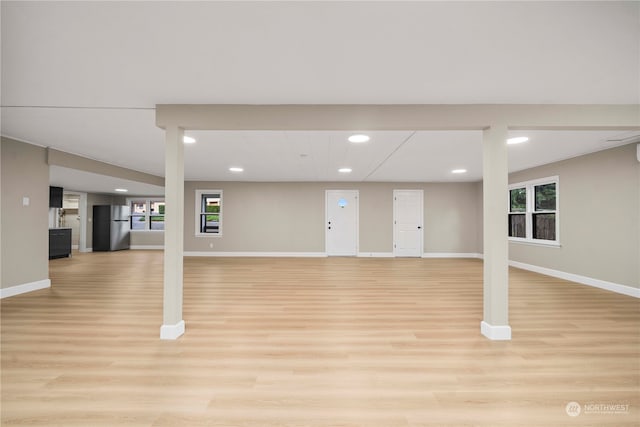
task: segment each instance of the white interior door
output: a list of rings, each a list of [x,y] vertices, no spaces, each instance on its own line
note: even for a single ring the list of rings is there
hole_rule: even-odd
[[[326,190],[326,221],[325,225],[326,233],[326,251],[328,256],[356,256],[358,248],[358,190]]]
[[[423,252],[423,190],[394,190],[394,255],[397,257],[421,257]]]

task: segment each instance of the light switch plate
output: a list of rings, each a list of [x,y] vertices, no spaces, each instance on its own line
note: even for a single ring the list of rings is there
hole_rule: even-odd
[[[30,204],[30,198],[28,197],[23,197],[22,201],[22,205],[25,206],[29,206]]]

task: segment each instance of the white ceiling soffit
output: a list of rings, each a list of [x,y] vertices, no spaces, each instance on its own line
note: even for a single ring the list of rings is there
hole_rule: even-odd
[[[164,187],[117,178],[58,166],[50,166],[49,170],[50,180],[50,185],[62,187],[67,191],[74,191],[90,193],[106,194],[126,196],[133,195],[158,196],[164,195]],[[126,193],[115,192],[115,188],[128,189]]]
[[[7,137],[48,147],[131,169],[156,175],[164,176],[164,131],[155,125],[155,109],[78,109],[56,108],[2,108],[1,115],[2,135]]]

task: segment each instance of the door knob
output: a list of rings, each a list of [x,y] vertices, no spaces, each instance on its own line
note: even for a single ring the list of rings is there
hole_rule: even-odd
[[[419,229],[421,229],[421,226],[416,227]]]

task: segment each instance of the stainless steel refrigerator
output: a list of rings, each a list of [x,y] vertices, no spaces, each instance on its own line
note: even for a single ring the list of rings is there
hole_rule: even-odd
[[[93,205],[93,251],[114,251],[118,250],[129,249],[130,245],[130,207],[125,205]]]

